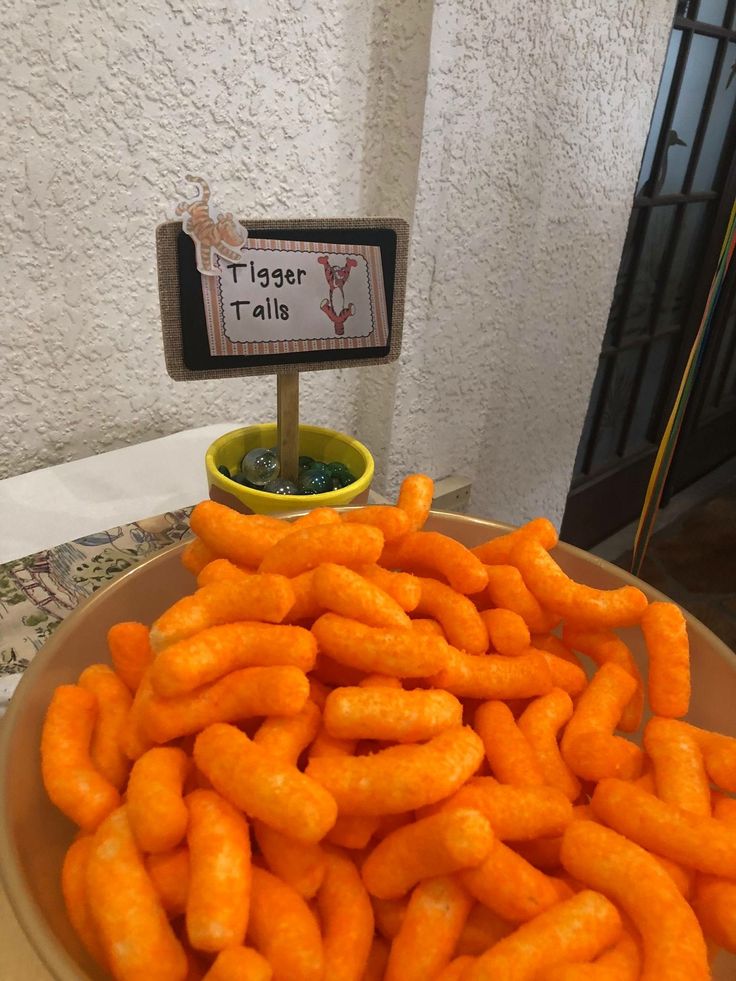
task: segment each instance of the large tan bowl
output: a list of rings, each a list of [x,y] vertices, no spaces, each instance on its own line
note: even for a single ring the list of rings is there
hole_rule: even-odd
[[[12,908],[39,956],[57,981],[75,981],[108,977],[92,965],[72,931],[65,912],[59,882],[63,854],[76,830],[48,801],[41,783],[39,746],[43,716],[55,686],[75,681],[85,665],[107,659],[105,633],[114,622],[132,619],[150,622],[165,608],[194,585],[192,578],[178,562],[182,546],[175,546],[147,560],[83,603],[60,627],[27,669],[0,729],[0,870]],[[692,651],[693,698],[689,719],[696,724],[736,736],[736,656],[695,618],[687,617]],[[663,595],[607,563],[570,546],[560,544],[553,554],[570,576],[594,587],[609,588],[628,583],[639,585],[651,599],[663,599]],[[470,546],[509,530],[506,526],[461,515],[433,513],[426,528],[446,533]],[[736,957],[720,955],[714,967],[714,978],[723,981],[736,977]],[[646,664],[640,633],[634,629],[622,632],[644,671]]]

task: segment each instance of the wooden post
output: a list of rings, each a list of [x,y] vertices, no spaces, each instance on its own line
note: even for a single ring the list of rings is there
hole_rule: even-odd
[[[296,484],[298,476],[299,436],[299,372],[277,373],[277,410],[278,442],[280,457],[280,476]]]

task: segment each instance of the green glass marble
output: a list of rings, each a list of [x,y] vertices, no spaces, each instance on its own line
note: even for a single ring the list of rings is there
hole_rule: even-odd
[[[299,493],[299,489],[293,482],[281,477],[276,477],[266,483],[262,489],[269,493],[284,495],[293,495]]]
[[[300,474],[298,480],[298,485],[300,493],[305,494],[316,494],[325,493],[332,490],[332,483],[329,474],[322,472],[315,467]]]

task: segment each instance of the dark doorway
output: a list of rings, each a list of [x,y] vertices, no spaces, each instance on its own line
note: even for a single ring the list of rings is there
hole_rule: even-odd
[[[638,516],[654,458],[705,303],[736,190],[736,0],[681,0],[677,8],[642,163],[601,353],[579,448],[562,528],[562,538],[583,547],[590,547]],[[665,494],[679,490],[736,453],[736,275],[731,271],[723,293]]]

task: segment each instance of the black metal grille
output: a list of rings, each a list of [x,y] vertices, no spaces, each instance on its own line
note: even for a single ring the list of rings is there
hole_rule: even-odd
[[[692,310],[692,296],[705,247],[711,235],[734,148],[736,110],[736,0],[682,0],[678,5],[635,196],[598,368],[576,462],[572,487],[573,492],[648,455],[661,437],[673,391],[673,377],[680,360]],[[710,404],[719,406],[732,390],[733,374],[724,360],[723,372],[711,381]],[[730,320],[729,365],[736,355],[736,311]]]

